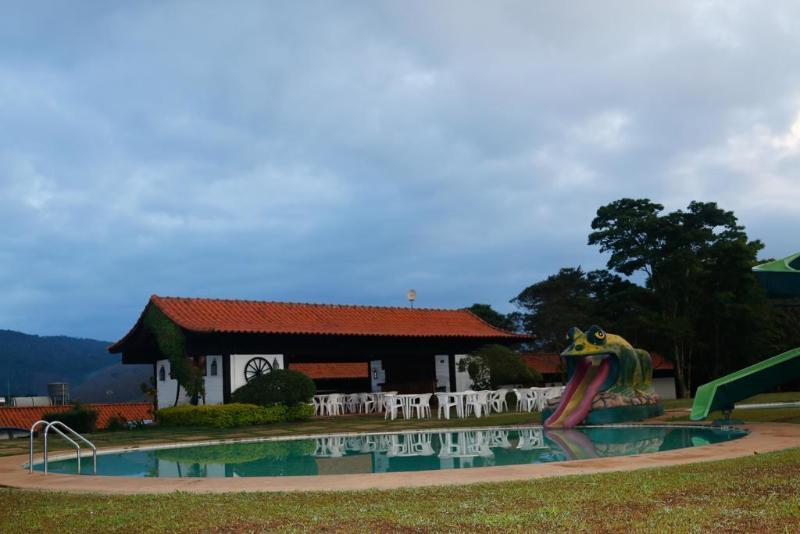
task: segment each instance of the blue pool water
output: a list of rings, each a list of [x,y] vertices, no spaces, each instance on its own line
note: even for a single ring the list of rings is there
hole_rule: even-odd
[[[563,430],[545,430],[540,427],[504,429],[477,429],[319,437],[306,439],[248,442],[153,449],[98,455],[97,474],[138,477],[233,477],[323,475],[451,469],[551,462],[639,454],[693,447],[732,440],[747,435],[745,430],[703,427],[654,426],[600,426]],[[49,471],[55,473],[76,474],[76,459],[72,458],[49,462]],[[92,474],[91,457],[82,460],[82,474]],[[41,463],[34,468],[42,471]]]

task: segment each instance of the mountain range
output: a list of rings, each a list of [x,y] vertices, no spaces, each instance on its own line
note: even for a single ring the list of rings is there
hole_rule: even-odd
[[[38,336],[10,330],[0,330],[0,396],[47,395],[47,383],[56,382],[69,383],[71,398],[83,402],[121,402],[146,400],[140,389],[140,384],[149,380],[153,372],[151,365],[121,365],[119,356],[108,353],[109,342],[91,339],[76,338],[65,336]]]

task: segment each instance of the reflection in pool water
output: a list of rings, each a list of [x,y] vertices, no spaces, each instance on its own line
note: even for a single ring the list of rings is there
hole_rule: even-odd
[[[717,443],[742,437],[747,433],[741,430],[701,427],[635,426],[605,426],[546,431],[539,427],[375,434],[351,436],[329,436],[307,439],[249,442],[145,450],[98,455],[98,475],[146,477],[234,477],[314,475],[416,471],[527,464],[649,453]],[[49,462],[49,470],[54,473],[76,473],[75,458]],[[91,474],[91,462],[83,462],[82,474]]]

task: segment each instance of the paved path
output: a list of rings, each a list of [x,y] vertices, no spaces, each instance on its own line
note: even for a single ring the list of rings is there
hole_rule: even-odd
[[[800,446],[800,425],[776,423],[751,423],[743,426],[751,431],[749,435],[733,441],[693,448],[680,449],[649,454],[541,464],[505,466],[453,470],[320,476],[229,478],[143,478],[100,476],[84,476],[34,473],[30,475],[23,465],[27,460],[27,455],[0,458],[0,486],[25,489],[114,494],[165,493],[177,491],[205,493],[277,491],[300,491],[321,490],[325,491],[381,489],[520,480],[566,475],[587,474],[679,465],[747,456]]]

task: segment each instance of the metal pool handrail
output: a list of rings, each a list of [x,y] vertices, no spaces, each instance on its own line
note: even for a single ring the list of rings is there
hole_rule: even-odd
[[[44,474],[48,474],[48,433],[51,428],[76,448],[77,462],[77,471],[79,475],[81,471],[81,448],[79,444],[59,429],[61,427],[75,437],[87,444],[93,450],[93,473],[96,474],[97,462],[97,451],[95,445],[83,436],[62,422],[58,421],[48,422],[43,420],[39,420],[32,425],[30,433],[30,438],[29,469],[32,474],[33,470],[33,441],[35,428],[42,423],[46,423],[44,434]]]

